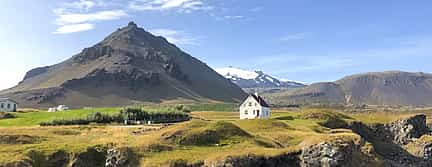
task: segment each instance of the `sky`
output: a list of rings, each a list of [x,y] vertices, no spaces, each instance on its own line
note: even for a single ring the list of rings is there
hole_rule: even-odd
[[[146,30],[157,35],[162,35],[188,53],[206,63],[213,68],[232,66],[248,70],[261,70],[276,77],[310,83],[336,80],[347,75],[358,73],[395,70],[414,72],[432,72],[431,62],[432,58],[432,1],[428,0],[409,1],[405,0],[365,0],[357,1],[333,0],[170,0],[0,0],[0,90],[12,87],[22,80],[26,72],[32,68],[56,64],[97,43],[116,29],[127,25],[128,21],[133,21]]]

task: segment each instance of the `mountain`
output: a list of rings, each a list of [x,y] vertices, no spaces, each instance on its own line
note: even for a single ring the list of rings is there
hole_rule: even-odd
[[[334,82],[312,84],[306,87],[293,90],[289,90],[273,94],[268,94],[271,102],[275,104],[329,104],[360,105],[364,104],[375,105],[386,105],[397,106],[401,105],[418,106],[432,106],[432,74],[422,73],[421,72],[415,73],[396,71],[388,71],[386,72],[379,72],[359,74],[346,77]]]
[[[217,72],[234,83],[241,87],[246,89],[249,88],[293,88],[302,87],[306,85],[299,82],[284,80],[278,79],[262,72],[263,71],[254,71],[254,72],[241,69],[232,67],[228,67],[226,68],[222,68],[216,69]]]
[[[10,97],[19,102],[21,107],[46,107],[59,104],[64,104],[74,107],[90,106],[95,107],[118,106],[144,102],[159,102],[175,100],[196,101],[225,101],[232,102],[241,100],[246,94],[236,85],[231,83],[209,67],[204,63],[184,52],[161,36],[155,36],[131,22],[125,27],[119,29],[94,46],[85,49],[80,53],[63,62],[50,66],[37,68],[29,71],[18,85],[10,89],[0,92],[0,96]]]

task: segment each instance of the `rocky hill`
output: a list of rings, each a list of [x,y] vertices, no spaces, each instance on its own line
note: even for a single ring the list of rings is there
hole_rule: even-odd
[[[360,105],[364,104],[377,105],[389,105],[396,106],[400,105],[419,106],[428,106],[432,105],[432,75],[424,73],[413,73],[397,71],[390,71],[386,72],[382,72],[368,73],[349,76],[334,82],[328,83],[317,83],[306,87],[293,90],[289,90],[282,92],[268,95],[272,102],[278,104],[335,104]]]
[[[206,64],[184,52],[161,36],[155,36],[131,22],[125,27],[119,29],[94,46],[85,49],[80,53],[65,61],[55,65],[33,69],[28,72],[23,81],[13,88],[0,92],[0,95],[10,97],[19,102],[21,107],[45,107],[60,104],[66,104],[74,107],[93,106],[116,106],[142,102],[158,102],[170,100],[215,101],[227,101],[231,102],[240,100],[245,94],[239,87],[224,78],[210,68]]]
[[[248,89],[251,88],[294,88],[303,87],[306,85],[305,84],[298,82],[279,79],[270,75],[263,73],[265,72],[259,71],[249,71],[237,68],[232,67],[228,67],[226,68],[222,68],[216,69],[217,72],[222,75],[226,78],[230,80],[234,83],[238,85],[239,87]]]

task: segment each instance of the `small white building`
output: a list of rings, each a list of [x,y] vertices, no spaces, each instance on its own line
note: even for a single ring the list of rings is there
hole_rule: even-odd
[[[13,100],[12,100],[8,98],[0,98],[0,112],[15,112],[17,109],[17,105],[18,103]]]
[[[49,107],[48,112],[56,112],[70,110],[68,109],[70,108],[65,105],[60,105],[57,107],[50,108]]]
[[[240,119],[266,119],[270,118],[271,114],[271,110],[269,105],[265,102],[263,98],[256,93],[254,94],[250,94],[246,100],[241,104],[240,109]]]

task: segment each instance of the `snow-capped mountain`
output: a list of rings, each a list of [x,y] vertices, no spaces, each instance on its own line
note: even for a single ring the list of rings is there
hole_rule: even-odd
[[[291,88],[302,87],[306,85],[300,82],[278,79],[276,78],[266,74],[261,71],[254,71],[254,72],[241,69],[232,67],[228,67],[224,68],[221,68],[215,69],[217,72],[237,85],[242,88]]]

